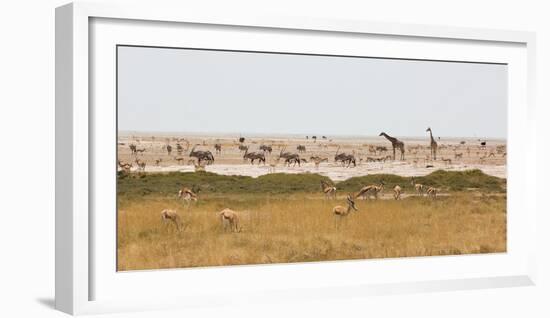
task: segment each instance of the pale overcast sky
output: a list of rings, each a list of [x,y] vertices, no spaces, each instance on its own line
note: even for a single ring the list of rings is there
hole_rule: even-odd
[[[437,136],[458,137],[505,138],[507,126],[507,65],[502,65],[319,56],[131,47],[118,47],[118,123],[120,131],[177,132],[253,133],[339,135],[377,135],[382,131],[398,136],[425,136],[425,130],[429,125]]]

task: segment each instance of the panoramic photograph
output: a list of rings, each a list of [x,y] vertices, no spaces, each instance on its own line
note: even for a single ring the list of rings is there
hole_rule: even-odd
[[[507,233],[507,64],[479,63],[364,57],[202,49],[117,46],[117,161],[113,171],[117,177],[117,271],[282,263],[334,261],[495,253],[506,253]]]

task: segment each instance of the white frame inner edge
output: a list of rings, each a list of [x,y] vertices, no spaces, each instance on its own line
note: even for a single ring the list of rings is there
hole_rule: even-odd
[[[119,6],[79,3],[59,7],[56,12],[56,308],[69,313],[92,313],[192,306],[208,306],[247,302],[272,302],[426,291],[533,285],[535,277],[535,230],[536,208],[534,191],[524,190],[536,181],[535,153],[534,56],[534,34],[525,32],[467,29],[459,28],[281,17],[253,17],[190,13],[183,6],[154,8],[145,5]],[[199,268],[173,270],[116,272],[115,209],[115,101],[116,44],[326,54],[501,63],[508,63],[508,186],[507,253],[498,254],[409,258],[249,266]]]

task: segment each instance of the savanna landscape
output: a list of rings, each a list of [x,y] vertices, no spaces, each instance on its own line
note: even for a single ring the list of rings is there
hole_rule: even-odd
[[[185,48],[117,46],[116,98],[117,105],[116,158],[112,158],[117,185],[117,270],[123,271],[219,266],[498,253],[507,252],[507,203],[508,69],[506,64],[459,61],[420,60],[407,58],[407,52],[394,52],[397,58],[340,55],[348,49],[337,47],[326,49],[334,55],[297,52],[270,52]]]
[[[438,159],[433,157],[427,134],[425,144],[413,144],[403,160],[394,159],[391,144],[384,139],[368,138],[315,140],[309,137],[280,139],[252,138],[221,142],[221,138],[188,139],[183,137],[160,137],[149,135],[128,135],[119,139],[118,198],[118,270],[128,270],[362,259],[506,252],[506,179],[501,177],[505,170],[505,147],[504,143],[453,140],[438,142]],[[219,213],[229,208],[239,218],[235,225]],[[291,153],[299,156],[301,163],[285,162],[285,152],[292,147]],[[213,161],[201,160],[192,152],[201,149],[214,157]],[[247,158],[250,148],[265,158],[265,162]],[[353,156],[356,164],[336,159],[341,152]],[[258,150],[263,145],[270,145],[272,152]],[[323,157],[327,159],[317,164],[314,157]],[[305,145],[305,151],[298,152],[297,145]],[[443,161],[444,157],[453,158],[451,163]],[[169,155],[167,148],[170,144],[174,148]],[[136,153],[131,149],[146,149]],[[343,210],[337,214],[336,205]]]

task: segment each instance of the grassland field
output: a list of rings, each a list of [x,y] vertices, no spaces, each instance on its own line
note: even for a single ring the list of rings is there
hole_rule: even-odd
[[[320,190],[320,181],[330,179],[316,174],[271,174],[254,178],[242,176],[223,176],[205,172],[137,173],[119,174],[117,187],[118,201],[118,271],[130,270],[317,261],[505,252],[506,248],[506,179],[486,175],[477,169],[463,172],[436,171],[429,175],[417,178],[418,182],[439,188],[442,194],[435,201],[423,196],[416,196],[410,182],[411,178],[392,175],[372,175],[352,178],[335,184],[338,195],[336,200],[326,199]],[[385,192],[389,194],[394,185],[399,184],[407,195],[403,200],[356,200],[357,210],[341,220],[336,220],[331,211],[335,205],[345,205],[345,194],[358,191],[361,186],[381,182],[386,184]],[[242,231],[238,233],[224,231],[217,214],[224,208],[230,208],[240,214]],[[189,205],[177,200],[176,192],[183,186],[201,188],[198,202]],[[164,209],[177,209],[183,224],[183,230],[179,231],[171,224],[163,224],[159,213]]]

